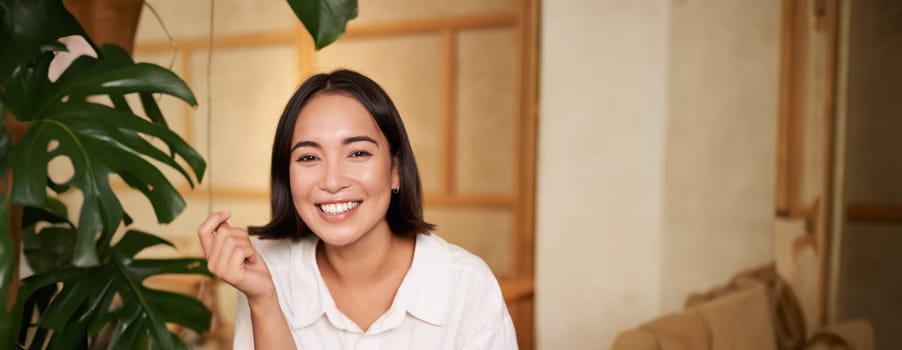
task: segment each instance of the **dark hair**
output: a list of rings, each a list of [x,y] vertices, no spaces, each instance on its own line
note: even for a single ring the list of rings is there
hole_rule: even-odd
[[[403,236],[414,236],[419,233],[428,233],[435,226],[424,221],[421,184],[415,160],[404,125],[396,108],[387,93],[375,82],[362,74],[348,70],[337,70],[330,73],[323,73],[312,76],[301,85],[289,100],[280,118],[274,138],[271,162],[271,221],[263,226],[253,226],[248,228],[250,234],[257,235],[264,239],[290,238],[299,239],[312,232],[299,215],[294,205],[290,188],[289,170],[292,139],[296,122],[300,112],[309,101],[321,94],[340,94],[355,98],[366,108],[387,140],[393,161],[397,161],[400,183],[399,192],[392,194],[390,204],[386,214],[386,220],[392,233]]]

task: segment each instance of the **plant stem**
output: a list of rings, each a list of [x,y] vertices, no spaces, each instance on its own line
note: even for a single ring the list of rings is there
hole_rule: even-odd
[[[19,283],[18,278],[18,253],[20,249],[17,240],[14,236],[11,217],[13,213],[10,207],[9,194],[11,174],[7,173],[2,180],[2,191],[0,191],[0,260],[0,295],[0,299],[3,303],[0,312],[0,346],[9,346],[15,344],[18,333],[18,327],[21,320],[15,319],[15,307]]]
[[[19,264],[21,249],[21,241],[23,208],[19,206],[11,206],[11,199],[13,175],[10,169],[0,174],[0,254],[0,292],[0,298],[3,308],[0,312],[0,346],[15,344],[21,320],[17,316],[16,307],[20,283],[19,278]],[[11,152],[13,147],[20,140],[27,130],[28,124],[17,121],[11,113],[7,111],[4,116],[4,124],[2,132],[8,132],[13,143],[7,151]]]

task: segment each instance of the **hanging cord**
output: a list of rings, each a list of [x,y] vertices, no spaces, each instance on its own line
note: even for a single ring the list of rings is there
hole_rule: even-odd
[[[210,0],[209,17],[210,18],[207,56],[206,79],[205,83],[207,90],[206,102],[207,106],[206,121],[206,152],[208,156],[207,165],[207,184],[208,188],[207,205],[207,209],[208,215],[212,213],[213,203],[213,185],[212,162],[212,82],[211,78],[213,49],[214,17],[214,4],[215,0]],[[173,50],[168,67],[172,71],[179,52],[179,49],[176,41],[159,14],[149,0],[144,0],[144,6],[150,11],[157,21],[167,38]],[[197,289],[196,298],[202,301],[207,285],[207,279],[202,279]],[[213,305],[216,305],[215,287],[212,290]],[[157,94],[156,100],[159,102],[163,94]]]
[[[213,42],[214,34],[214,6],[215,0],[210,0],[209,19],[209,28],[208,43],[206,77],[207,96],[206,97],[207,107],[206,124],[206,149],[208,157],[207,168],[208,204],[208,215],[212,214],[213,206],[213,168],[212,125],[213,127],[212,114],[212,72]]]
[[[148,8],[151,12],[166,35],[169,42],[173,49],[169,64],[167,68],[172,71],[178,52],[178,46],[174,38],[169,31],[168,28],[163,21],[161,17],[149,1],[145,0],[144,6]],[[157,94],[157,101],[159,101],[163,94]]]
[[[211,80],[213,48],[214,24],[214,0],[210,0],[209,19],[210,17],[209,28],[207,57],[206,78],[205,84],[207,88],[206,105],[207,103],[206,124],[206,152],[208,156],[207,163],[207,185],[208,189],[207,204],[207,209],[208,215],[212,213],[213,203],[213,193],[212,154],[212,85]],[[168,67],[169,71],[173,69],[179,50],[177,43],[165,24],[159,14],[149,0],[145,0],[144,4],[151,12],[164,32],[173,50]],[[163,94],[158,94],[156,99],[159,102]]]
[[[207,56],[206,79],[205,83],[207,92],[206,99],[207,108],[206,111],[206,126],[205,130],[206,136],[207,172],[207,210],[208,216],[212,214],[213,206],[213,154],[212,139],[213,135],[212,130],[213,123],[212,116],[212,66],[213,52],[215,0],[210,0],[209,12],[208,45]],[[214,333],[219,333],[221,331],[218,306],[218,299],[215,286],[217,282],[214,280],[210,290],[212,310],[211,311],[215,316],[215,324],[210,326],[216,327]],[[202,279],[197,292],[197,298],[202,301],[207,287],[207,279]],[[218,334],[212,334],[217,345],[222,345],[222,339]],[[209,338],[204,337],[206,342]]]

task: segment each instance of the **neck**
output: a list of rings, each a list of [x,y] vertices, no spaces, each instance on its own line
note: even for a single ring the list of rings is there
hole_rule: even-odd
[[[412,260],[414,240],[397,236],[393,234],[387,229],[365,235],[355,242],[345,246],[331,246],[322,242],[317,248],[317,260],[321,267],[328,269],[338,282],[344,285],[356,285],[376,283],[398,269],[408,269]]]

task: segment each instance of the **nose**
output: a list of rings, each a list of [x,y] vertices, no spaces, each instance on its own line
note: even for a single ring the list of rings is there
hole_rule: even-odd
[[[346,170],[340,160],[333,159],[324,163],[325,165],[324,173],[321,179],[320,188],[325,191],[331,193],[337,193],[349,186],[349,181],[346,172]]]

